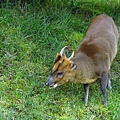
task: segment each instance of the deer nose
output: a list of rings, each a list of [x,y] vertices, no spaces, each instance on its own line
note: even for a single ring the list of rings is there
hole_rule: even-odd
[[[46,82],[45,85],[48,86],[49,86],[49,82]]]
[[[51,76],[49,76],[45,84],[46,86],[50,86],[51,83],[53,79]]]

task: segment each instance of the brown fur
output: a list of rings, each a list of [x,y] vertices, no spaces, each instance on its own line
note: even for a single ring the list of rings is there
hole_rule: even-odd
[[[78,82],[78,83],[87,84],[91,83],[95,81],[99,78],[100,78],[103,72],[108,72],[112,63],[112,62],[115,57],[117,52],[118,32],[117,28],[114,22],[111,17],[104,15],[100,15],[96,17],[92,20],[92,21],[89,28],[88,29],[85,36],[79,46],[75,56],[70,60],[64,56],[62,56],[59,54],[57,54],[52,70],[52,73],[54,73],[52,82],[50,82],[50,86],[51,85],[57,82],[58,85],[62,84],[69,81]],[[58,78],[55,76],[59,73],[57,72],[63,72],[63,73],[62,77]],[[71,67],[72,64],[76,65],[76,68],[73,70]]]
[[[79,46],[75,56],[71,59],[69,59],[74,55],[72,54],[70,58],[66,58],[65,51],[64,51],[67,46],[66,46],[61,50],[60,54],[57,54],[56,57],[51,73],[46,82],[46,86],[51,86],[49,87],[54,88],[69,81],[76,82],[83,84],[84,84],[84,102],[87,106],[88,99],[89,87],[88,83],[89,84],[95,81],[99,78],[100,78],[100,86],[103,97],[104,106],[105,105],[107,105],[106,92],[106,85],[107,87],[107,84],[111,91],[112,89],[110,82],[111,83],[109,76],[109,72],[112,62],[116,55],[117,51],[118,35],[118,31],[116,26],[114,22],[111,17],[104,15],[99,15],[93,19],[87,31],[85,36]]]

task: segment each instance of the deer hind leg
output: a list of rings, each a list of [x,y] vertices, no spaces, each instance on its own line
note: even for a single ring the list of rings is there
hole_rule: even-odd
[[[109,69],[108,76],[108,84],[107,85],[110,91],[111,93],[112,91],[112,89],[110,77],[110,71]]]
[[[106,92],[106,88],[108,81],[108,74],[109,73],[103,72],[101,76],[100,86],[103,98],[104,105],[107,105]]]
[[[89,89],[89,85],[88,84],[84,84],[84,104],[87,105],[88,101],[88,97]]]

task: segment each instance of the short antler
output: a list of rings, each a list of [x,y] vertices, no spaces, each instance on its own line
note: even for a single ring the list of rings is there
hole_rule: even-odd
[[[61,49],[60,54],[61,56],[65,56],[66,58],[65,50],[67,47],[69,51],[69,49],[68,46],[66,46]],[[74,52],[73,50],[72,55],[68,58],[69,60],[74,56]]]
[[[65,51],[64,50],[69,47],[67,46],[66,46],[62,48],[60,52],[61,57],[62,56],[66,56]]]
[[[74,57],[74,50],[69,58],[68,57],[69,60]]]

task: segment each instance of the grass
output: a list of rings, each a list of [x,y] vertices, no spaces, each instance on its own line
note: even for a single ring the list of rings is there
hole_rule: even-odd
[[[55,56],[57,52],[59,52],[62,47],[66,45],[70,47],[74,50],[76,50],[80,42],[84,36],[92,18],[97,15],[103,13],[107,14],[113,17],[116,23],[119,30],[120,30],[120,11],[119,13],[120,5],[118,0],[114,0],[114,5],[112,1],[104,2],[106,1],[94,1],[86,0],[86,2],[82,1],[67,1],[67,0],[59,2],[55,0],[51,1],[45,1],[47,2],[40,1],[24,3],[18,2],[19,3],[14,2],[14,4],[7,1],[7,3],[1,4],[0,13],[0,80],[0,119],[3,120],[119,120],[120,116],[120,41],[118,47],[118,53],[112,65],[111,70],[111,76],[113,91],[111,94],[107,89],[108,107],[103,106],[101,94],[98,83],[94,83],[90,85],[89,101],[88,106],[84,106],[83,101],[83,86],[78,84],[72,83],[68,83],[61,86],[55,89],[50,89],[45,86],[45,82],[48,76]]]

